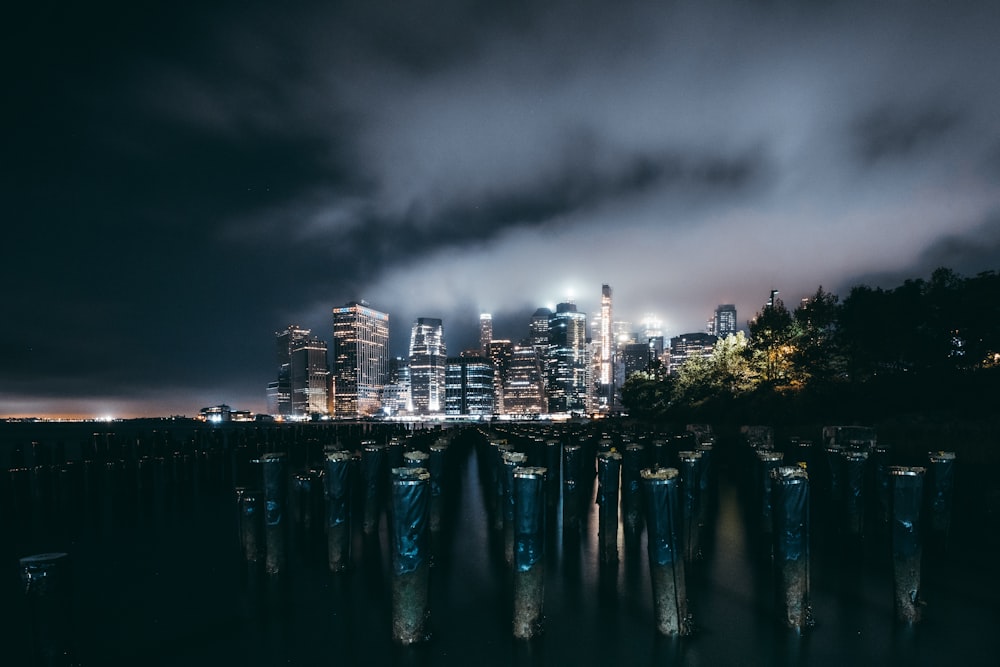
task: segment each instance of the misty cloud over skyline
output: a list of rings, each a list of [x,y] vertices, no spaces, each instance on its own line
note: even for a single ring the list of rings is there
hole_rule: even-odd
[[[218,402],[262,411],[265,385],[274,375],[273,332],[295,322],[330,340],[330,308],[361,298],[391,315],[393,353],[402,354],[415,317],[441,317],[451,353],[474,345],[479,312],[494,313],[497,337],[521,338],[534,308],[573,298],[581,310],[595,314],[603,282],[614,289],[616,319],[638,322],[649,311],[662,318],[668,336],[701,329],[717,303],[735,303],[745,323],[776,287],[791,305],[821,286],[842,296],[857,282],[889,286],[945,265],[967,275],[1000,268],[1000,89],[995,85],[1000,11],[993,3],[685,3],[662,6],[638,2],[452,2],[348,2],[291,10],[264,3],[183,4],[156,11],[127,6],[53,15],[29,8],[6,48],[31,57],[13,79],[14,107],[4,111],[10,147],[6,191],[13,222],[3,269],[11,317],[0,338],[0,414],[39,414],[104,405],[117,414],[191,413]]]

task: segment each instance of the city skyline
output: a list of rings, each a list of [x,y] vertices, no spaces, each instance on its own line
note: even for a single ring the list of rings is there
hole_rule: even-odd
[[[775,288],[789,305],[820,287],[844,297],[853,284],[889,287],[946,265],[965,276],[1000,268],[1000,94],[995,85],[1000,7],[985,0],[951,3],[680,3],[481,3],[451,0],[407,3],[309,3],[286,9],[253,0],[248,3],[18,7],[4,43],[13,69],[4,113],[7,178],[0,181],[5,203],[4,320],[0,330],[0,416],[144,416],[188,414],[219,404],[265,412],[262,387],[274,380],[274,331],[293,322],[330,343],[330,307],[364,299],[392,317],[392,354],[405,352],[404,330],[419,316],[444,320],[450,350],[479,349],[479,313],[490,312],[496,336],[518,335],[535,310],[571,300],[596,321],[602,283],[614,288],[614,318],[639,324],[650,312],[661,319],[665,336],[701,331],[719,304],[735,304],[743,327]]]

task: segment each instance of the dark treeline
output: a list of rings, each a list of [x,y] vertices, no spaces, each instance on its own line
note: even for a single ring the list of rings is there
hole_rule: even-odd
[[[710,357],[687,360],[673,376],[659,366],[628,378],[623,389],[623,402],[632,417],[657,421],[778,424],[875,422],[915,415],[955,420],[980,420],[992,414],[1000,391],[1000,275],[991,270],[967,278],[941,267],[928,280],[910,279],[892,290],[856,285],[843,300],[821,287],[792,310],[776,297],[748,322],[748,334],[741,333],[719,341]]]

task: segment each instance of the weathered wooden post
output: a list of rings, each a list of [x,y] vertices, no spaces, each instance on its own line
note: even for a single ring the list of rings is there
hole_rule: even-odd
[[[280,574],[285,570],[287,557],[286,550],[286,517],[287,481],[286,458],[284,453],[266,453],[258,459],[262,470],[264,494],[265,562],[265,569],[268,574]]]
[[[773,486],[774,550],[774,565],[776,576],[778,608],[784,626],[799,633],[812,624],[809,602],[810,568],[809,531],[809,478],[806,470],[798,466],[782,466],[771,471]]]
[[[351,529],[351,470],[353,457],[349,452],[332,450],[325,453],[324,493],[326,502],[326,522],[328,565],[331,572],[342,572],[349,568],[351,560],[351,546],[352,542]]]
[[[893,510],[892,543],[894,574],[895,607],[897,619],[912,624],[920,621],[922,603],[919,598],[920,589],[922,548],[920,530],[923,483],[925,468],[917,467],[891,466]]]
[[[515,506],[515,539],[513,585],[513,636],[518,639],[529,639],[541,632],[544,596],[545,504],[545,481],[546,469],[541,467],[518,467],[513,472],[513,491]]]
[[[643,445],[636,443],[630,443],[625,448],[622,460],[621,483],[623,523],[627,535],[639,533],[642,523],[642,487],[641,474],[644,451]]]
[[[72,624],[72,575],[70,559],[67,553],[44,553],[19,559],[22,588],[29,617],[32,664],[49,667],[74,665],[74,656]]]
[[[642,470],[642,476],[645,493],[646,521],[648,537],[647,545],[657,632],[667,636],[678,636],[688,634],[690,630],[690,620],[688,612],[681,524],[682,511],[680,505],[680,475],[676,468],[653,468]]]
[[[424,468],[393,468],[392,473],[392,538],[393,546],[392,617],[393,641],[406,646],[428,639],[426,624],[429,613],[429,588],[430,570],[428,536],[428,526],[430,490],[429,486],[430,474]]]
[[[527,465],[528,456],[523,452],[508,451],[502,454],[504,482],[503,519],[504,550],[505,560],[508,566],[512,566],[514,562],[515,536],[515,504],[513,486],[514,473],[516,469]]]
[[[599,558],[601,562],[608,563],[618,562],[619,492],[622,455],[613,451],[600,452],[597,457],[598,471],[598,483],[597,502],[599,506]]]

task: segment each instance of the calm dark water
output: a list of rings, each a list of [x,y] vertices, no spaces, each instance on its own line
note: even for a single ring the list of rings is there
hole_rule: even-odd
[[[210,479],[195,479],[188,493],[161,498],[151,510],[137,509],[116,521],[105,504],[96,513],[81,507],[68,521],[21,521],[7,505],[0,506],[1,665],[28,664],[28,628],[18,577],[18,556],[64,550],[73,558],[75,646],[85,665],[362,665],[695,665],[998,664],[995,635],[1000,617],[997,606],[998,528],[996,516],[983,507],[981,489],[990,484],[990,470],[960,470],[953,530],[946,550],[925,550],[923,572],[924,620],[914,628],[901,627],[894,619],[887,542],[875,533],[859,544],[846,544],[818,509],[813,521],[811,599],[816,626],[800,638],[775,628],[771,569],[749,497],[751,471],[735,444],[719,442],[717,502],[704,538],[704,558],[687,568],[688,594],[697,632],[674,642],[655,635],[644,537],[620,539],[618,564],[598,563],[597,508],[593,503],[580,536],[564,536],[556,512],[549,524],[546,558],[545,633],[529,644],[511,640],[511,584],[502,553],[502,538],[490,530],[474,445],[468,437],[453,444],[449,452],[454,468],[447,521],[433,545],[430,642],[412,649],[395,648],[390,639],[390,570],[384,519],[379,536],[355,534],[353,571],[336,576],[327,571],[322,536],[291,529],[289,569],[283,577],[248,576],[239,552],[231,487]],[[10,429],[0,432],[0,464],[6,471],[12,446],[36,439],[65,440],[69,458],[79,455],[78,442],[88,437],[82,425],[47,425]],[[183,441],[190,429],[175,426],[171,437]]]

